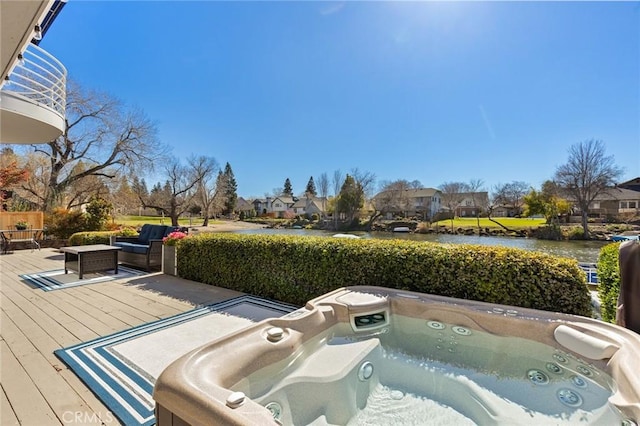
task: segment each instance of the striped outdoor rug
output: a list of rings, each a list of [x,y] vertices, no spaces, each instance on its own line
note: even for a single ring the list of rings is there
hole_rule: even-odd
[[[119,265],[118,268],[118,274],[115,274],[113,270],[102,272],[84,274],[83,279],[79,279],[78,274],[71,271],[65,275],[64,269],[59,269],[48,271],[20,275],[21,278],[30,284],[45,291],[58,290],[73,287],[110,281],[118,279],[126,279],[144,275],[148,272],[138,270]]]
[[[103,402],[122,423],[128,425],[155,425],[154,411],[153,388],[156,379],[169,364],[191,350],[266,318],[280,317],[293,311],[296,307],[251,296],[243,296],[213,304],[107,336],[59,350],[55,352]]]

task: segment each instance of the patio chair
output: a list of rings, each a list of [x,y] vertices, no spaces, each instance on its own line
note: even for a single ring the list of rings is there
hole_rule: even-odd
[[[11,250],[11,239],[4,234],[4,232],[0,232],[0,240],[1,238],[0,244],[0,248],[3,254],[8,254]]]
[[[640,333],[640,242],[631,240],[621,244],[619,250],[620,280],[620,289],[617,306],[616,319],[617,324],[639,333]]]

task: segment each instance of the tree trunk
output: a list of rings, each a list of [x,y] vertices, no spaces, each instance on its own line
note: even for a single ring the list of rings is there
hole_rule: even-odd
[[[584,239],[589,239],[588,218],[588,213],[586,209],[582,209],[581,220],[583,229],[583,233]]]
[[[490,221],[498,225],[508,232],[514,233],[519,235],[523,235],[525,233],[524,232],[511,229],[495,220],[491,217],[490,213],[489,212],[488,218]]]

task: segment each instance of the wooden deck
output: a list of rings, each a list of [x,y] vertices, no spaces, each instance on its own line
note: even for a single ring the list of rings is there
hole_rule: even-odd
[[[81,381],[53,354],[55,350],[189,310],[199,305],[217,302],[237,296],[241,293],[157,273],[138,277],[47,292],[32,287],[20,279],[20,274],[63,268],[64,256],[56,250],[44,248],[40,251],[22,250],[0,256],[0,382],[1,388],[0,425],[24,425],[95,424],[118,425],[119,421]]]

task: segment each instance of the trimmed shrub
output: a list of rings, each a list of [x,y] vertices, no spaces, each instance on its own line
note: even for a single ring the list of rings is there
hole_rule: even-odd
[[[582,227],[570,227],[566,232],[567,238],[570,240],[584,240],[584,231]]]
[[[69,238],[68,243],[71,246],[83,245],[104,244],[110,244],[110,236],[115,235],[122,235],[121,231],[94,231],[92,232],[81,232],[75,233]]]
[[[614,243],[604,246],[600,251],[597,265],[598,285],[598,293],[601,304],[601,312],[603,320],[611,323],[615,322],[617,302],[620,289],[619,251],[620,243]]]
[[[52,235],[60,239],[66,239],[76,232],[86,231],[87,229],[86,219],[84,213],[78,211],[74,211],[63,209],[55,209],[52,213],[45,216],[45,225],[47,229],[47,234]]]
[[[314,237],[226,234],[201,234],[181,242],[178,266],[181,277],[299,305],[315,297],[344,286],[373,285],[523,307],[590,316],[591,310],[585,275],[574,260],[512,248],[465,245],[449,245],[401,240],[352,240]]]

